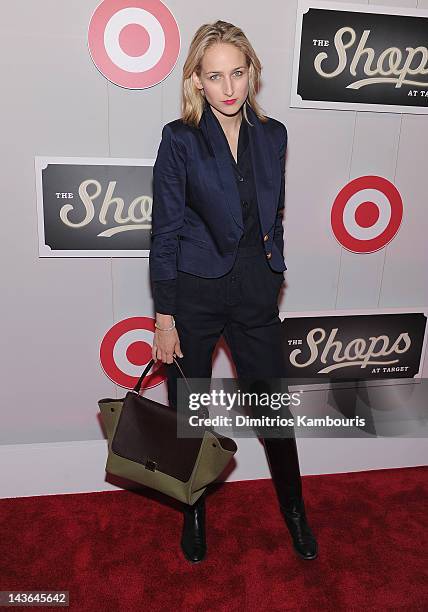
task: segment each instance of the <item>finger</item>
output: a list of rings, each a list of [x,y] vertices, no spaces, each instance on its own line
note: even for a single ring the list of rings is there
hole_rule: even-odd
[[[182,358],[183,356],[180,345],[180,343],[178,340],[175,346],[175,350],[178,356]]]

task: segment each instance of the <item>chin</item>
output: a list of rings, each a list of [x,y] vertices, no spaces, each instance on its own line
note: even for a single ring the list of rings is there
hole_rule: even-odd
[[[231,106],[225,104],[221,102],[217,105],[211,104],[213,106],[220,112],[226,115],[233,115],[240,111],[243,105],[243,103],[241,103],[237,102],[237,103]]]

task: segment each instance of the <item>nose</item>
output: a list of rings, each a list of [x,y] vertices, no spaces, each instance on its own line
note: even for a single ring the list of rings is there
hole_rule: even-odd
[[[230,76],[225,76],[224,83],[224,93],[225,95],[230,97],[232,95],[233,91],[233,86],[232,81]]]

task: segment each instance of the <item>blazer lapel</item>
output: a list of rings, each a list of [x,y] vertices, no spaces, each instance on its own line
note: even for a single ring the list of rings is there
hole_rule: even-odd
[[[279,171],[279,165],[275,160],[272,143],[268,140],[268,136],[264,126],[251,107],[247,103],[247,115],[250,121],[253,125],[248,127],[249,139],[257,198],[261,228],[264,235],[271,229],[275,219],[277,204],[275,185],[279,184],[280,178]]]
[[[212,111],[208,108],[208,104],[205,100],[205,108],[200,125],[210,143],[212,152],[215,158],[219,176],[219,183],[223,190],[225,200],[228,204],[233,217],[238,225],[243,229],[244,228],[240,198],[236,180],[230,160],[230,150],[228,150],[228,144],[223,131]]]
[[[250,121],[253,125],[248,125],[249,142],[253,168],[260,222],[263,234],[267,233],[273,225],[277,202],[275,196],[274,181],[281,178],[275,175],[276,164],[272,154],[272,145],[268,140],[264,127],[251,107],[247,103],[247,114]],[[211,149],[218,169],[219,181],[224,193],[224,197],[237,224],[244,229],[240,196],[230,158],[229,146],[221,126],[206,102],[205,109],[199,125],[211,145]]]

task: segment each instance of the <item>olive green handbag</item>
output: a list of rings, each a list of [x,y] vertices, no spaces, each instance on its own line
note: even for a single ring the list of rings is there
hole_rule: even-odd
[[[98,401],[103,423],[108,437],[108,455],[105,470],[110,473],[139,483],[168,495],[185,503],[193,505],[204,492],[207,486],[221,474],[237,450],[237,446],[234,440],[219,434],[209,427],[201,427],[199,437],[177,437],[179,422],[185,423],[186,415],[169,407],[140,395],[140,390],[143,379],[154,363],[153,358],[148,364],[133,390],[129,390],[124,398],[120,399],[105,398]],[[190,393],[190,386],[175,358],[175,364],[179,369]]]

